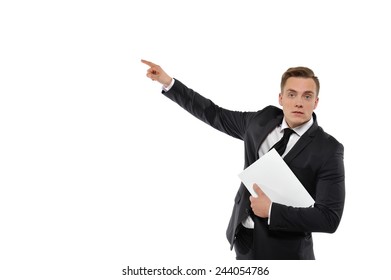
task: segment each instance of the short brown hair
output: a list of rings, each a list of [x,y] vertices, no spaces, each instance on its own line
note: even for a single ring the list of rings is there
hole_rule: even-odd
[[[281,79],[281,92],[282,92],[287,80],[291,77],[295,77],[310,78],[315,82],[317,89],[316,95],[319,95],[320,85],[318,78],[310,68],[299,66],[301,67],[293,67],[286,70]]]

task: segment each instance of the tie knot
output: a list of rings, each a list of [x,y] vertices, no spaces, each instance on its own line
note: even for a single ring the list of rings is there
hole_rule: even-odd
[[[289,128],[285,128],[284,130],[284,134],[283,136],[271,149],[275,148],[275,149],[281,156],[283,155],[285,151],[291,135],[294,131],[293,130]]]
[[[287,137],[291,137],[290,136],[294,131],[293,130],[289,128],[285,128],[284,131],[284,133],[283,138]]]

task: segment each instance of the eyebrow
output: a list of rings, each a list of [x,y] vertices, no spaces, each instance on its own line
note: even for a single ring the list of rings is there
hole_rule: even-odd
[[[304,94],[314,94],[312,95],[316,94],[314,92],[309,90],[310,91],[305,91]],[[287,92],[293,92],[297,93],[297,91],[293,89],[287,89]]]

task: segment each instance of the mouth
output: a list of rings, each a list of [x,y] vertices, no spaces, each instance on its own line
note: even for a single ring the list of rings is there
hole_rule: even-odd
[[[291,113],[298,115],[303,115],[304,113],[300,111],[294,111]]]

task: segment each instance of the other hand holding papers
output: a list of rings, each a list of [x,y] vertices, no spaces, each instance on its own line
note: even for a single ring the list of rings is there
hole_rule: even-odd
[[[239,177],[249,191],[252,196],[258,197],[253,189],[253,184],[256,183],[271,200],[273,202],[279,203],[284,205],[296,207],[309,207],[314,204],[314,200],[274,148],[240,173]]]

